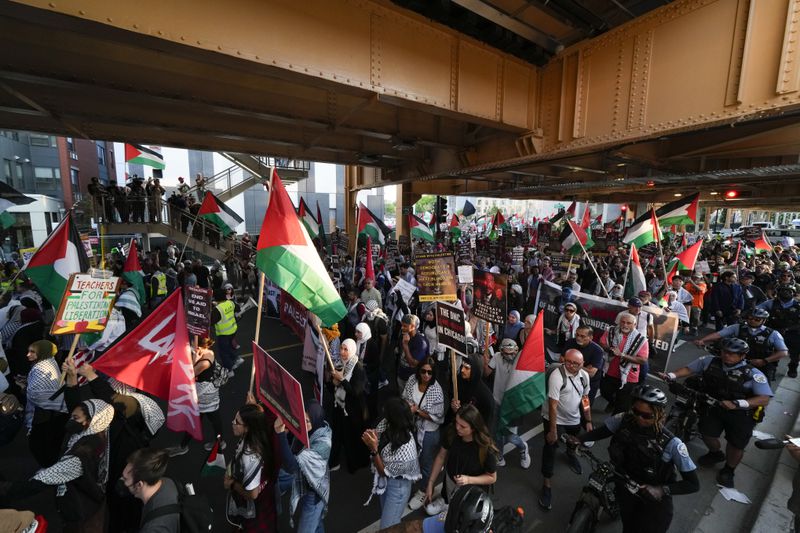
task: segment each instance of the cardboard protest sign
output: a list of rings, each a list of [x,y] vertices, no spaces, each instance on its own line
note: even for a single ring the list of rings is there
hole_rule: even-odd
[[[292,375],[264,350],[253,341],[253,354],[258,387],[257,392],[258,397],[269,410],[283,421],[287,429],[307,447],[309,443],[305,419],[304,405],[301,385]]]
[[[615,324],[615,320],[619,312],[628,310],[626,303],[601,297],[573,291],[571,300],[578,308],[582,323],[592,327],[595,332],[595,340],[599,339],[603,332]],[[670,313],[655,307],[648,306],[642,308],[642,312],[646,312],[652,315],[654,320],[654,353],[649,354],[650,373],[666,371],[676,336],[679,320],[675,313]],[[540,283],[536,310],[545,309],[545,328],[555,329],[561,312],[562,296],[561,287],[551,282]],[[557,360],[560,354],[555,343],[555,335],[545,335],[549,358]]]
[[[430,302],[439,300],[450,301],[456,300],[457,286],[455,274],[455,265],[453,255],[447,252],[438,252],[434,253],[417,254],[415,259],[417,284],[420,302]]]
[[[465,316],[464,311],[453,305],[442,302],[436,303],[436,322],[437,326],[438,343],[448,347],[463,355],[467,355],[467,351],[465,329]]]
[[[285,291],[281,291],[280,318],[282,323],[288,326],[300,339],[304,339],[308,312],[306,308]]]
[[[507,276],[502,274],[493,274],[489,272],[475,269],[473,273],[474,300],[473,302],[472,313],[479,318],[494,323],[505,323],[507,312]]]
[[[209,337],[212,307],[212,291],[198,286],[186,286],[184,296],[185,300],[186,322],[187,328],[190,334],[202,337]]]
[[[93,333],[102,332],[105,328],[115,299],[119,281],[119,277],[94,277],[89,274],[77,274],[71,276],[51,329],[52,335],[61,335],[81,333]]]
[[[458,268],[458,280],[459,284],[473,284],[473,267],[470,265],[459,265]]]
[[[408,282],[403,279],[398,279],[394,286],[393,285],[393,290],[398,290],[401,296],[406,304],[410,303],[412,297],[417,289],[414,285]]]

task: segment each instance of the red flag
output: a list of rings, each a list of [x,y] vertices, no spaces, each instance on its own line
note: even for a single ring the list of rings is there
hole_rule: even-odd
[[[694,270],[699,253],[703,243],[702,238],[689,248],[675,255],[675,259],[677,259],[683,270]]]
[[[601,212],[595,219],[594,223],[598,225],[602,223],[602,214]]]
[[[590,228],[591,222],[591,215],[588,203],[587,203],[580,226],[581,229],[586,230]]]
[[[496,213],[493,223],[493,227],[497,227],[505,223],[505,218],[502,213],[498,210]]]
[[[734,265],[738,264],[741,248],[742,243],[740,242],[742,241],[738,241],[737,244],[737,248],[735,256],[733,263]]]
[[[460,222],[457,215],[453,213],[450,223],[449,228],[451,229],[460,227],[459,226]]]
[[[681,243],[680,247],[685,249],[688,245],[688,240],[685,232],[682,236]]]
[[[544,313],[542,309],[537,315],[533,326],[525,341],[519,356],[516,369],[534,372],[545,372],[545,350],[544,327]]]
[[[131,386],[168,401],[167,427],[176,431],[186,431],[198,440],[202,439],[193,365],[185,319],[182,290],[178,288],[171,295],[133,330],[107,351],[93,364],[94,368]]]
[[[576,201],[572,201],[572,202],[566,210],[566,213],[569,218],[573,218],[575,217],[576,207]]]
[[[372,247],[371,238],[367,235],[366,252],[365,279],[370,279],[375,280],[374,268],[373,264],[372,251]]]
[[[772,252],[773,249],[771,244],[768,240],[766,236],[762,230],[762,236],[754,242],[756,252],[763,251]]]

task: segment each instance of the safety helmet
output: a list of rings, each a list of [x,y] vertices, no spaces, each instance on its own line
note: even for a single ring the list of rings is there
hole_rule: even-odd
[[[727,338],[722,340],[721,347],[721,351],[737,354],[744,355],[748,353],[750,348],[747,342],[741,339],[737,338]]]
[[[667,397],[663,391],[651,385],[639,385],[632,390],[632,396],[634,400],[639,400],[652,405],[661,407],[665,407],[668,403]]]
[[[494,513],[492,501],[486,492],[476,486],[466,485],[459,488],[454,494],[447,513],[444,530],[448,532],[459,533],[487,533],[491,527]]]
[[[758,319],[762,320],[766,320],[770,316],[768,311],[764,309],[760,308],[755,308],[750,312],[749,317]]]
[[[781,284],[783,285],[779,285],[776,292],[780,295],[782,293],[791,293],[792,297],[796,295],[796,289],[794,285],[788,284]]]

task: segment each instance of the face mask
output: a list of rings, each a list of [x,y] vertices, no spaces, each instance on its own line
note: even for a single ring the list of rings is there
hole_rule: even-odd
[[[133,497],[133,496],[125,484],[122,478],[119,478],[116,483],[114,489],[117,495],[121,497]]]
[[[79,422],[75,420],[69,419],[65,425],[65,430],[66,434],[71,435],[76,434],[81,432],[85,429],[83,425]]]

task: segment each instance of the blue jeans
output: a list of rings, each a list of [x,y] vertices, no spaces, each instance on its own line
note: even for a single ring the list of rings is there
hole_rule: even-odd
[[[315,492],[311,490],[302,497],[298,503],[298,507],[300,516],[298,520],[295,524],[295,531],[298,533],[324,533],[323,520],[322,515],[325,508],[324,500]],[[286,491],[291,490],[294,474],[289,473],[280,468],[278,478],[277,505],[276,509],[279,514],[282,513],[281,497]]]
[[[413,481],[401,478],[398,479],[390,478],[384,493],[380,495],[380,501],[382,510],[380,524],[380,528],[383,529],[400,523],[406,506],[410,498]]]
[[[430,476],[434,460],[439,450],[440,434],[440,430],[438,429],[435,431],[426,431],[424,434],[421,453],[419,458],[420,468],[422,476],[421,483],[422,490],[425,490]]]
[[[236,352],[233,346],[233,342],[235,337],[234,335],[219,335],[216,339],[217,350],[222,366],[229,370],[232,369],[237,357]]]
[[[520,436],[506,428],[502,430],[498,430],[495,436],[496,438],[496,443],[500,451],[500,455],[503,455],[503,450],[506,440],[522,451],[526,445]]]

